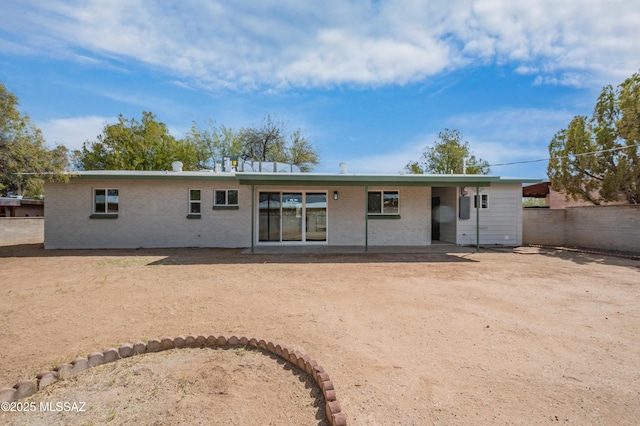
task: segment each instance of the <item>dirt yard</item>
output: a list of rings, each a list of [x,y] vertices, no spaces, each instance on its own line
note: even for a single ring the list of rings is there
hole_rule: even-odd
[[[38,245],[0,247],[0,388],[64,362],[123,343],[162,337],[205,333],[257,337],[286,344],[316,359],[331,376],[341,405],[350,425],[573,424],[637,425],[640,412],[640,261],[620,258],[549,250],[536,254],[490,251],[479,253],[419,254],[244,255],[238,250],[188,249],[152,250],[46,251]],[[279,360],[252,349],[180,349],[129,358],[92,369],[48,387],[25,401],[86,401],[85,413],[0,413],[1,424],[115,424],[142,423],[237,424],[326,424],[322,397],[306,375]]]

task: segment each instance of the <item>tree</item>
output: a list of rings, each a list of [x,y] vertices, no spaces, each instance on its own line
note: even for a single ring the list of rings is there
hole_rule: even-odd
[[[74,150],[74,163],[77,169],[82,170],[170,170],[172,161],[181,161],[185,170],[195,170],[200,168],[198,147],[185,141],[179,140],[169,134],[166,124],[156,120],[156,116],[150,112],[143,112],[141,123],[135,119],[127,119],[121,113],[116,124],[105,124],[102,134],[97,136],[97,140],[92,142],[85,142],[81,150]]]
[[[466,174],[486,174],[490,173],[490,168],[488,162],[478,158],[471,154],[468,141],[463,141],[462,136],[458,130],[445,129],[444,131],[438,133],[438,140],[435,141],[433,146],[425,149],[419,161],[411,161],[405,166],[405,170],[410,173],[417,174],[427,173],[428,174],[462,174],[464,171],[464,159],[466,159]]]
[[[312,171],[314,165],[319,164],[319,156],[311,142],[306,138],[301,130],[297,129],[288,135],[285,122],[268,114],[260,127],[253,127],[243,128],[237,131],[223,126],[217,128],[212,121],[207,122],[208,127],[203,129],[194,124],[184,139],[195,146],[202,157],[207,157],[205,162],[209,164],[212,160],[220,162],[223,156],[237,156],[246,161],[284,162],[296,165],[304,172]]]
[[[242,143],[238,132],[224,126],[216,127],[215,122],[208,120],[206,122],[207,127],[203,128],[199,126],[195,121],[185,136],[184,142],[194,147],[196,151],[198,164],[205,169],[213,169],[216,162],[221,162],[223,156],[239,156],[242,152]]]
[[[602,90],[590,119],[585,116],[577,116],[572,119],[567,128],[561,130],[555,134],[549,145],[550,160],[547,167],[552,189],[565,192],[568,198],[581,199],[597,205],[605,202],[625,200],[632,204],[639,204],[640,198],[640,74],[636,73],[614,89],[611,85],[605,86]]]
[[[10,193],[34,198],[41,197],[44,192],[44,179],[59,180],[65,180],[64,171],[68,165],[67,150],[62,144],[53,149],[47,147],[42,133],[31,121],[28,115],[20,113],[17,108],[19,103],[17,97],[8,91],[5,85],[0,82],[0,191],[4,194]]]

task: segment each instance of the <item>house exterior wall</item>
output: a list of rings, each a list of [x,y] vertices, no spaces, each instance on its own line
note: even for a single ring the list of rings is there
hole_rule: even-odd
[[[522,188],[520,184],[494,184],[481,190],[481,194],[488,194],[489,208],[480,210],[480,244],[489,245],[499,245],[516,246],[522,244]],[[466,220],[457,219],[457,245],[476,245],[476,211],[474,207],[473,197],[475,196],[475,188],[471,188],[469,194],[471,198],[471,218]]]
[[[399,205],[400,219],[369,219],[369,235],[368,244],[373,246],[380,245],[409,245],[418,246],[431,244],[431,187],[370,187],[369,190],[399,190]],[[364,199],[362,208],[364,212]]]
[[[371,246],[384,245],[431,245],[431,209],[432,195],[441,197],[441,240],[464,245],[475,244],[475,216],[468,220],[458,220],[458,187],[433,188],[426,186],[369,186],[369,191],[399,191],[399,218],[376,218],[365,213],[367,194],[365,185],[309,185],[305,186],[255,185],[252,216],[252,185],[242,185],[237,181],[211,178],[183,179],[143,177],[72,178],[69,183],[46,183],[47,211],[45,218],[45,248],[114,248],[165,247],[248,247],[254,244],[273,244],[258,242],[258,194],[265,191],[327,192],[327,241],[307,244]],[[519,184],[498,184],[485,189],[490,198],[490,208],[481,211],[481,244],[522,244],[522,223],[521,188]],[[119,202],[117,218],[92,217],[94,188],[105,189],[118,189]],[[237,189],[239,196],[238,209],[213,209],[214,189]],[[188,218],[189,189],[200,189],[202,196],[201,218]],[[338,200],[333,199],[334,190],[338,192]]]
[[[73,179],[68,183],[50,183],[46,185],[47,208],[45,219],[45,248],[127,248],[150,247],[246,247],[250,245],[251,204],[250,187],[244,187],[233,181],[164,180],[115,179],[109,180]],[[119,190],[119,209],[117,219],[92,219],[93,197],[93,188],[114,188]],[[239,210],[212,210],[214,189],[239,189]],[[202,193],[202,219],[187,219],[189,189],[200,189]]]
[[[431,187],[380,187],[369,187],[370,191],[381,190],[399,190],[400,219],[368,219],[368,245],[430,245],[430,219]],[[258,201],[259,192],[276,191],[305,192],[327,192],[328,209],[327,214],[327,245],[347,245],[364,246],[366,241],[366,226],[365,222],[366,194],[364,186],[309,187],[285,186],[255,186],[256,206]],[[333,199],[334,190],[338,192],[338,200]],[[259,244],[256,235],[254,243]]]

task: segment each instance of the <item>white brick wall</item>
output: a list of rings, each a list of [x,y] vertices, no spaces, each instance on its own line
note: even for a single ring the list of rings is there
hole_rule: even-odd
[[[45,248],[127,248],[150,247],[246,247],[250,245],[251,202],[250,197],[250,187],[242,186],[236,182],[222,181],[173,180],[134,180],[116,179],[110,180],[72,179],[69,184],[49,183],[46,188]],[[119,192],[119,211],[117,219],[92,219],[93,187],[104,188],[117,188]],[[240,209],[236,210],[213,210],[213,189],[238,189]],[[189,189],[202,189],[202,219],[187,219]]]

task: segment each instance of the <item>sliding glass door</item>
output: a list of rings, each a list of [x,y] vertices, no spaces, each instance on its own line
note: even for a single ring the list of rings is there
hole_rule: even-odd
[[[327,241],[327,194],[320,192],[259,192],[258,233],[260,242],[322,242]]]
[[[326,219],[327,201],[327,193],[306,193],[305,206],[306,212],[305,216],[306,224],[306,241],[326,241],[326,237],[327,223]]]
[[[259,195],[259,241],[280,241],[280,220],[281,200],[279,192],[261,192]]]

